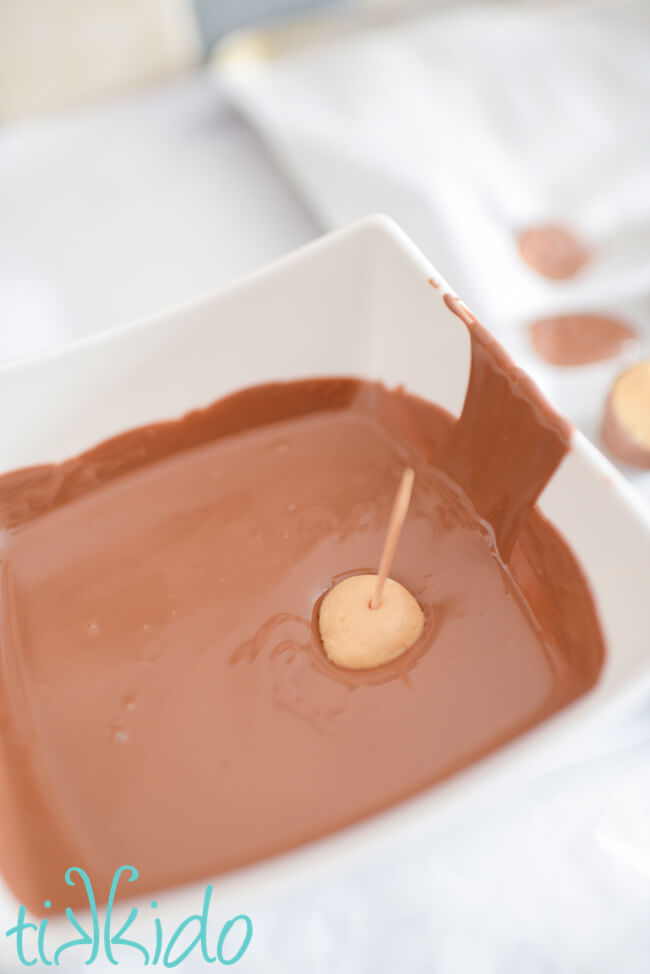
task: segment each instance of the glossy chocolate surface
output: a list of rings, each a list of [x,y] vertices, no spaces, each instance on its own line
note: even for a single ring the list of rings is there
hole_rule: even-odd
[[[397,390],[353,379],[312,380],[247,389],[185,418],[129,432],[65,464],[20,471],[0,477],[0,645],[1,651],[0,868],[19,898],[37,911],[47,896],[56,910],[75,902],[75,892],[62,883],[66,867],[83,865],[105,897],[114,868],[130,862],[142,873],[138,892],[184,883],[268,857],[361,819],[435,783],[533,725],[594,685],[603,662],[603,643],[591,596],[572,554],[533,504],[566,451],[570,432],[455,299],[448,299],[472,330],[472,371],[463,415],[457,423],[437,407]],[[423,636],[401,659],[369,673],[339,670],[325,658],[312,620],[320,596],[343,574],[376,570],[396,485],[406,463],[417,472],[413,501],[391,574],[415,594],[427,615]]]

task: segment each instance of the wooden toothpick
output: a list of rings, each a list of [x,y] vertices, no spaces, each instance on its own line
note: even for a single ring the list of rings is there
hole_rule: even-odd
[[[402,476],[391,513],[384,547],[381,558],[375,589],[370,604],[371,610],[381,607],[383,590],[392,562],[409,506],[413,488],[415,474],[413,469],[406,468]]]

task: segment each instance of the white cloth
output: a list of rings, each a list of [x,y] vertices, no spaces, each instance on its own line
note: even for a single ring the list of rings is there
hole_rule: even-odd
[[[531,352],[526,325],[540,316],[576,311],[608,311],[624,316],[641,331],[644,354],[650,353],[650,4],[624,1],[597,5],[545,6],[483,4],[383,29],[368,30],[270,62],[227,61],[222,78],[230,97],[261,131],[324,229],[338,226],[370,211],[385,211],[403,226],[443,275],[568,416],[596,441],[607,388],[626,360],[565,370],[547,366]],[[572,228],[594,249],[595,259],[570,282],[549,282],[522,262],[515,243],[520,230],[537,223],[556,222]],[[650,501],[650,475],[628,472]]]

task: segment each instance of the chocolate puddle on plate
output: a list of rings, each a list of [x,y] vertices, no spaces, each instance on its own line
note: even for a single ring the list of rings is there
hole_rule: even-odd
[[[592,313],[564,315],[540,319],[532,323],[529,329],[532,344],[536,352],[544,361],[557,366],[579,366],[608,360],[616,357],[629,348],[639,344],[638,336],[634,328],[617,318],[606,315]]]
[[[61,465],[19,471],[0,477],[0,675],[0,869],[19,900],[38,913],[47,897],[56,911],[77,903],[78,888],[64,886],[64,872],[72,864],[87,869],[99,897],[107,895],[114,869],[129,862],[140,870],[139,893],[200,879],[279,853],[353,822],[434,784],[510,739],[586,691],[598,678],[605,651],[592,599],[571,551],[533,505],[568,448],[569,431],[456,299],[446,298],[472,331],[472,370],[461,420],[408,393],[351,378],[310,380],[246,389],[184,418],[132,431]],[[416,469],[416,491],[391,573],[417,596],[427,619],[420,642],[396,662],[368,673],[339,670],[325,659],[312,623],[315,604],[335,579],[350,572],[375,571],[396,485],[406,463]]]

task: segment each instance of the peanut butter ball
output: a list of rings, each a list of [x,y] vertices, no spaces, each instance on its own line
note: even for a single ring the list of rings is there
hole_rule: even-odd
[[[601,434],[603,441],[613,455],[623,462],[642,469],[650,469],[650,360],[645,360],[627,369],[615,380],[606,405]]]
[[[414,644],[422,633],[424,622],[424,615],[420,606],[412,594],[398,582],[390,578],[385,581],[380,605],[376,609],[370,606],[377,582],[377,574],[365,574],[346,578],[331,589],[321,603],[319,614],[319,628],[324,649],[330,661],[341,667],[359,670],[377,667],[396,659]]]

